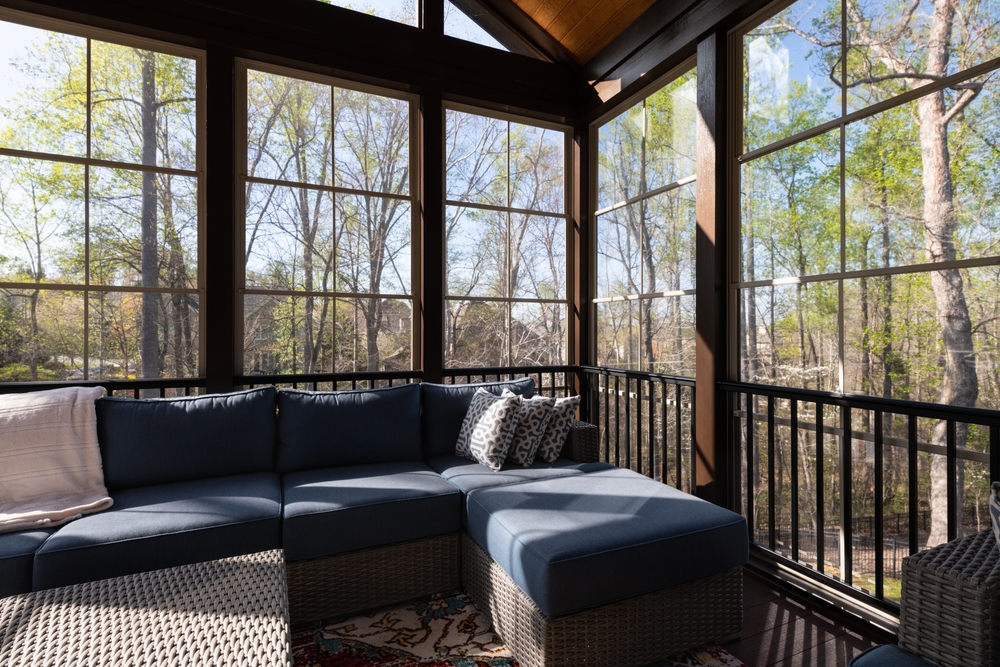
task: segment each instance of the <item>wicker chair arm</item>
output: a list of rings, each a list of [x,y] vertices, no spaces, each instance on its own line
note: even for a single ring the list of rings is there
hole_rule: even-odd
[[[565,456],[579,463],[587,463],[598,462],[600,458],[598,439],[598,429],[595,425],[577,420],[573,420],[564,450]]]

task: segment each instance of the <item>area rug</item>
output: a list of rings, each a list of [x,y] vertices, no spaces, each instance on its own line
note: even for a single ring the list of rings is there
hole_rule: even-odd
[[[518,663],[491,628],[488,620],[464,593],[452,592],[438,595],[407,605],[367,615],[357,616],[343,621],[297,629],[292,636],[294,667],[518,667]],[[720,647],[708,647],[684,653],[662,663],[657,667],[747,667],[744,663]]]

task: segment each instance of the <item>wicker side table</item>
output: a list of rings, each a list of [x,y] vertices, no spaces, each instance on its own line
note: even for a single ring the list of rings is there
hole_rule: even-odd
[[[88,667],[193,666],[239,665],[269,667],[290,665],[288,609],[282,552],[277,550],[24,594],[0,600],[0,663],[6,667],[84,665]]]
[[[987,667],[1000,667],[1000,550],[990,529],[910,556],[903,561],[901,611],[899,633],[899,646],[940,667],[965,667],[972,665]]]

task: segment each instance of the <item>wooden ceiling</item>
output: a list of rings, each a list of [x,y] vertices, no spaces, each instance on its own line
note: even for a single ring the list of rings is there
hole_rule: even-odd
[[[639,17],[656,0],[509,0],[515,4],[544,30],[567,49],[580,64],[585,64],[625,28]]]

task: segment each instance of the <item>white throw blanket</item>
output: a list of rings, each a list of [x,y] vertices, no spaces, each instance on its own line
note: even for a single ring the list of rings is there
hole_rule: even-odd
[[[103,388],[68,387],[46,391],[0,396],[0,533],[57,526],[86,514],[106,509],[113,503],[104,485],[100,451],[97,438],[95,401],[106,393]]]

